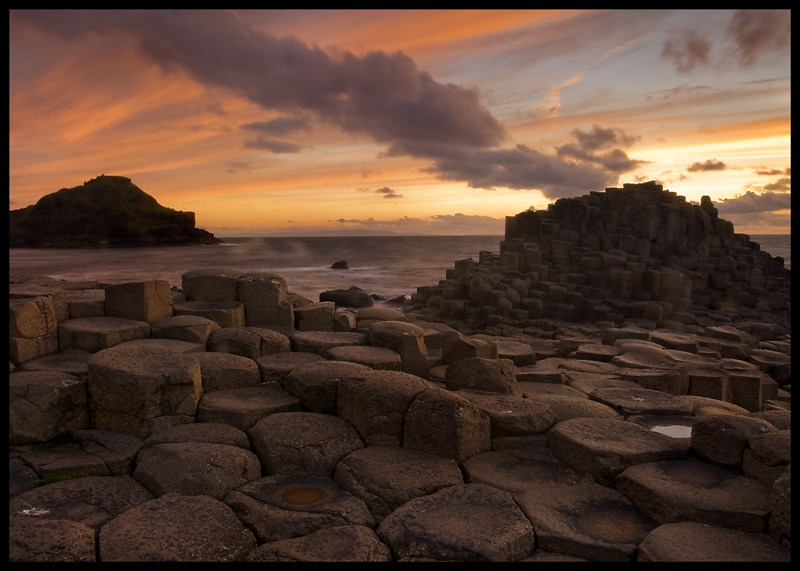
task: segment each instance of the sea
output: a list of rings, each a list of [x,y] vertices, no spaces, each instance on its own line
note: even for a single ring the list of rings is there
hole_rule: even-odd
[[[285,278],[290,291],[316,301],[320,293],[332,289],[345,289],[354,286],[389,299],[402,295],[416,293],[417,287],[436,285],[445,278],[447,269],[454,268],[455,261],[468,258],[478,261],[481,250],[498,254],[503,236],[366,236],[352,237],[337,236],[333,237],[223,237],[223,245],[140,248],[76,249],[45,249],[17,248],[9,249],[9,274],[38,274],[71,281],[160,279],[180,288],[182,274],[189,270],[207,267],[225,267],[244,272],[263,271],[279,274]],[[751,235],[751,240],[759,243],[762,250],[784,258],[784,267],[791,268],[791,235]],[[350,269],[342,270],[330,268],[336,261],[346,261]]]

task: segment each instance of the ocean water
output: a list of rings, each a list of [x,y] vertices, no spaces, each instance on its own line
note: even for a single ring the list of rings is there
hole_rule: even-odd
[[[223,238],[225,245],[142,248],[84,249],[9,249],[9,274],[41,274],[64,280],[141,279],[163,279],[180,288],[182,274],[188,270],[206,267],[225,267],[243,271],[267,271],[281,275],[286,279],[289,290],[315,301],[323,291],[357,286],[372,294],[378,294],[390,298],[405,294],[414,294],[419,286],[437,285],[456,260],[472,257],[476,262],[481,250],[498,253],[503,236],[380,236],[376,237],[271,237]],[[329,267],[340,260],[348,261],[348,270],[334,270]]]
[[[419,286],[437,285],[456,260],[471,258],[478,260],[480,250],[498,254],[502,236],[381,236],[373,237],[271,237],[223,238],[225,245],[145,248],[86,249],[9,249],[9,274],[40,274],[66,280],[141,279],[163,279],[180,288],[182,274],[188,270],[205,267],[226,267],[242,271],[267,271],[279,274],[285,278],[291,291],[314,300],[325,290],[357,286],[370,293],[390,298],[405,294],[413,294]],[[751,235],[751,239],[772,255],[784,257],[786,268],[791,267],[791,235]],[[348,261],[350,270],[334,270],[329,267],[340,259]]]

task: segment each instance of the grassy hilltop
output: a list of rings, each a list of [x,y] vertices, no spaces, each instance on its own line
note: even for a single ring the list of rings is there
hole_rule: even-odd
[[[197,244],[215,244],[220,242],[213,234],[195,227],[195,212],[179,211],[163,206],[125,177],[100,175],[78,187],[63,189],[43,197],[34,205],[9,212],[9,247],[94,247],[147,246]]]

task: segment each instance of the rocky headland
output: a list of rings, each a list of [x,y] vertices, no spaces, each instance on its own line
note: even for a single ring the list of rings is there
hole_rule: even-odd
[[[195,227],[195,212],[180,211],[160,205],[156,200],[131,182],[127,177],[101,175],[77,187],[65,188],[42,197],[36,204],[9,212],[9,247],[77,248],[82,247],[144,247],[169,245],[216,244],[222,242],[211,233]]]
[[[184,273],[180,289],[160,280],[117,283],[56,281],[45,276],[10,276],[10,561],[791,561],[791,369],[790,273],[743,238],[691,211],[704,229],[685,234],[690,212],[669,192],[625,185],[631,196],[614,208],[563,203],[544,213],[524,213],[510,218],[500,254],[482,253],[479,262],[460,260],[438,286],[423,287],[400,308],[344,306],[349,301],[313,301],[291,294],[283,277],[268,272],[246,273],[230,268],[201,268]],[[625,209],[639,192],[653,208]]]

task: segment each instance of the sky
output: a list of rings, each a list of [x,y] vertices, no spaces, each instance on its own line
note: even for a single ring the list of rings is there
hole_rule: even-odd
[[[196,213],[196,225],[220,236],[288,234],[307,235],[333,231],[452,235],[503,235],[505,216],[625,183],[654,180],[697,204],[707,194],[738,233],[789,234],[791,209],[790,11],[504,10],[26,11],[9,11],[9,209],[33,205],[43,196],[104,174],[125,176],[165,206]]]

